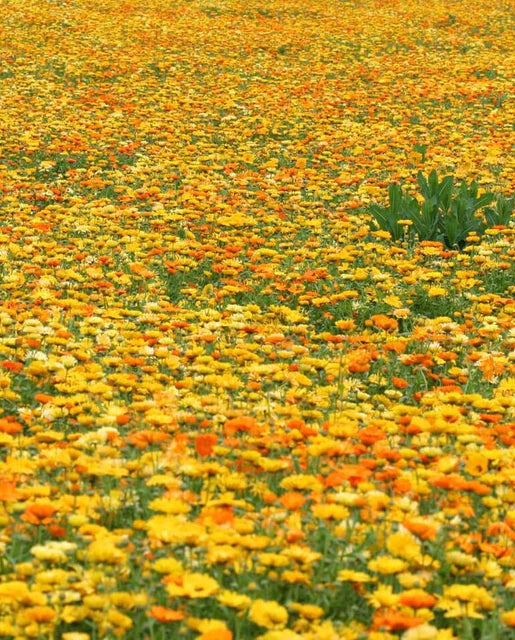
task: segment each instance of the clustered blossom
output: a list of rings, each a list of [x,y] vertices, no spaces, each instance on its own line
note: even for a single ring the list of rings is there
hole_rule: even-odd
[[[81,0],[34,2],[3,0],[0,39],[0,436],[0,634],[1,638],[248,640],[449,640],[510,636],[515,626],[515,295],[513,225],[492,227],[458,251],[436,242],[393,242],[386,231],[372,231],[368,205],[385,202],[388,183],[401,180],[409,191],[418,171],[435,169],[509,195],[515,187],[512,86],[515,17],[507,3],[325,0]]]

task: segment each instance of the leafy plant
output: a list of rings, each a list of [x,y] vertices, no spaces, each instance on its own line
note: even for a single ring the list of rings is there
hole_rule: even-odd
[[[420,203],[416,198],[405,192],[401,185],[393,184],[388,187],[389,206],[371,205],[370,210],[377,228],[389,232],[394,242],[403,239],[407,233],[421,241],[440,241],[449,248],[462,248],[471,234],[482,235],[486,228],[496,225],[508,226],[514,207],[514,198],[508,198],[502,194],[497,195],[491,192],[479,193],[479,185],[473,180],[469,185],[464,181],[457,187],[451,174],[440,179],[434,169],[427,177],[419,171],[417,181],[423,201]],[[495,202],[494,208],[488,206]]]

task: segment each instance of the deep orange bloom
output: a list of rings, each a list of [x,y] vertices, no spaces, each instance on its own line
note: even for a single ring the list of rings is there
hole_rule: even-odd
[[[6,369],[15,373],[19,372],[23,367],[23,363],[15,361],[4,360],[3,362],[2,360],[1,366],[5,369]]]
[[[0,484],[0,502],[17,501],[21,499],[24,495],[19,491],[18,491],[14,483],[10,481],[2,481]]]
[[[398,327],[398,323],[395,319],[388,316],[384,314],[376,314],[369,317],[371,318],[364,323],[368,326],[373,326],[379,329],[387,331],[395,331]]]
[[[370,426],[366,427],[359,432],[358,436],[361,442],[366,445],[371,445],[381,440],[386,439],[386,434],[381,428]]]
[[[211,433],[206,434],[198,434],[195,441],[195,446],[196,450],[201,457],[205,457],[209,456],[212,452],[215,445],[218,439],[216,435]]]
[[[0,432],[12,435],[18,433],[23,430],[23,425],[13,420],[9,418],[0,418]]]
[[[206,507],[202,510],[201,515],[201,520],[208,519],[218,525],[229,524],[233,522],[235,517],[232,506],[228,505],[229,506],[210,507]]]
[[[420,519],[404,520],[402,525],[409,531],[418,537],[422,540],[435,540],[437,535],[437,527],[431,523],[425,522]]]
[[[148,614],[159,622],[165,623],[168,622],[179,621],[184,618],[184,614],[180,611],[172,609],[162,606],[152,606]]]
[[[57,510],[57,508],[50,504],[43,503],[36,503],[28,506],[22,516],[23,520],[36,525],[45,524],[49,524],[53,515]]]
[[[238,432],[249,432],[257,427],[257,422],[255,418],[246,416],[241,416],[239,417],[233,418],[226,421],[224,425],[224,430],[227,435],[233,435]]]
[[[402,605],[407,606],[413,608],[430,608],[436,605],[437,599],[430,594],[426,593],[421,590],[414,589],[410,592],[408,592],[401,594],[399,600]]]
[[[293,491],[283,494],[280,498],[280,502],[286,509],[294,511],[299,509],[305,504],[306,500],[302,493]]]
[[[233,636],[232,632],[227,629],[214,629],[204,633],[200,636],[198,640],[232,640]]]
[[[420,617],[412,616],[393,610],[379,610],[374,614],[373,621],[373,629],[385,629],[389,631],[394,631],[407,629],[418,626],[424,623],[424,619]]]
[[[139,448],[145,448],[152,444],[160,443],[166,441],[170,439],[170,435],[166,433],[156,431],[148,430],[144,430],[139,432],[132,434],[126,438],[126,441],[135,446]]]

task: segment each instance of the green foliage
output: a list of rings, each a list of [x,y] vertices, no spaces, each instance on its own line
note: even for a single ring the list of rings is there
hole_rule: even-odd
[[[471,234],[482,235],[486,228],[497,225],[508,226],[514,207],[514,198],[508,198],[502,194],[497,195],[491,192],[479,193],[479,185],[473,180],[469,185],[464,181],[458,186],[451,175],[439,179],[437,172],[433,170],[427,178],[419,171],[417,181],[423,200],[422,204],[399,185],[393,184],[388,187],[389,206],[372,205],[370,209],[376,228],[389,232],[394,241],[402,240],[408,235],[421,241],[439,241],[449,248],[462,248]]]

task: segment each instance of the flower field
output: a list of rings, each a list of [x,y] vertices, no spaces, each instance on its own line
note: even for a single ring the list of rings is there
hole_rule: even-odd
[[[398,238],[378,226],[369,211],[388,204],[387,186],[396,182],[418,199],[417,175],[438,172],[510,199],[515,187],[514,125],[515,13],[512,0],[49,0],[3,0],[0,39],[0,638],[66,640],[122,639],[127,640],[509,640],[515,638],[515,232],[513,220],[471,233],[460,244],[416,239],[409,220],[400,220]]]

